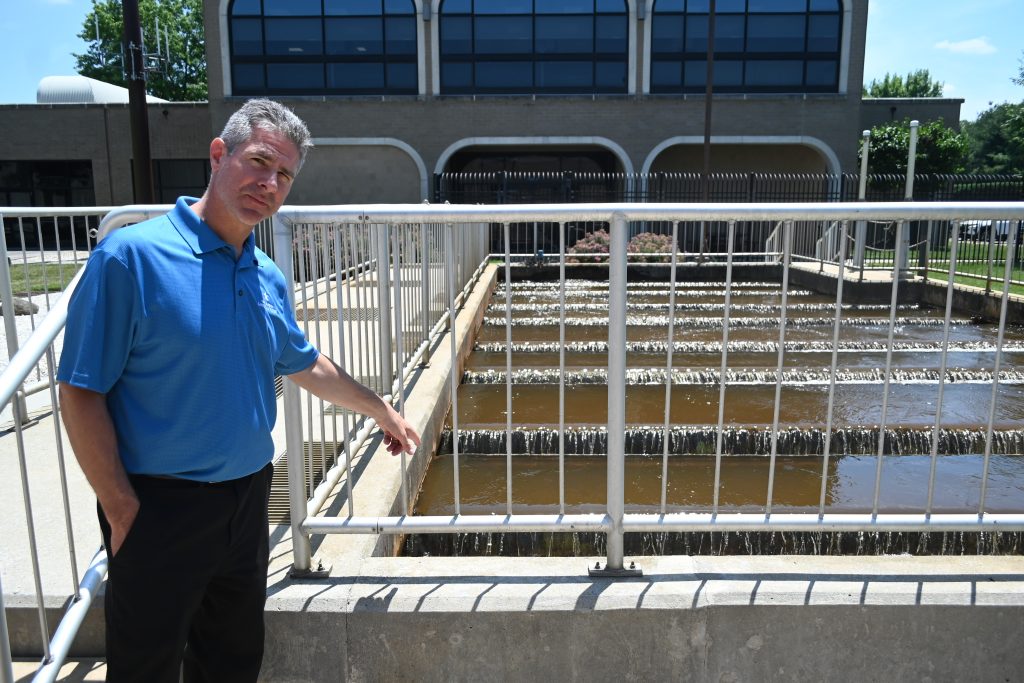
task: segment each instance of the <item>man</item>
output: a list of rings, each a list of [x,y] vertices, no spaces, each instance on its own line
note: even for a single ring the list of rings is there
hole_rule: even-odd
[[[71,300],[58,379],[64,420],[75,454],[98,499],[98,514],[110,565],[105,599],[108,681],[177,682],[182,669],[186,681],[255,681],[261,665],[268,554],[267,506],[272,470],[273,446],[270,433],[276,416],[274,375],[283,375],[324,399],[373,417],[384,432],[384,442],[391,454],[414,451],[419,435],[393,408],[312,347],[295,322],[283,276],[266,254],[254,247],[253,226],[275,213],[287,196],[311,143],[307,127],[293,112],[270,100],[249,100],[210,144],[211,179],[202,199],[181,198],[168,215],[112,233],[98,245]]]

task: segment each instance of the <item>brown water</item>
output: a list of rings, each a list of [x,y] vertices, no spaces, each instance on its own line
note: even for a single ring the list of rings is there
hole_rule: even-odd
[[[871,513],[878,457],[849,455],[830,458],[826,482],[825,512]],[[550,514],[559,512],[558,457],[516,455],[513,459],[513,514]],[[500,456],[460,455],[461,514],[486,514],[506,511],[506,459]],[[815,456],[777,456],[775,465],[773,512],[816,512],[819,508],[823,458]],[[932,510],[937,513],[969,513],[978,511],[983,457],[959,455],[938,457]],[[926,508],[931,458],[926,456],[883,457],[880,512],[916,512]],[[764,511],[771,458],[760,456],[723,456],[720,480],[720,505],[734,512]],[[716,458],[705,456],[675,456],[669,458],[666,499],[668,511],[711,511]],[[565,466],[565,500],[567,511],[578,513],[603,513],[606,499],[606,471],[604,457],[567,456]],[[992,513],[1018,511],[1024,496],[1024,455],[991,457],[985,508]],[[662,463],[660,457],[632,457],[626,459],[626,512],[660,512]],[[454,515],[453,456],[447,455],[435,458],[414,512],[420,515]]]
[[[464,384],[459,387],[459,429],[482,428],[504,428],[506,424],[506,389],[504,385]],[[935,423],[937,385],[893,385],[889,387],[887,424],[931,426]],[[558,387],[554,385],[513,385],[512,390],[512,419],[514,428],[558,425]],[[946,385],[942,409],[942,425],[948,427],[963,427],[987,422],[992,390],[988,384]],[[773,423],[775,387],[742,385],[726,387],[724,419],[730,425],[769,425]],[[835,390],[833,421],[835,425],[869,425],[881,422],[882,405],[881,384],[873,385],[839,385]],[[828,386],[784,386],[781,392],[780,425],[824,425],[827,417]],[[673,386],[669,420],[674,424],[718,424],[719,386]],[[598,425],[607,423],[607,387],[598,385],[566,386],[565,397],[565,420],[567,424]],[[665,386],[627,386],[625,404],[627,425],[660,425],[664,422]],[[996,410],[996,427],[1002,429],[1019,428],[1024,410],[1024,386],[999,386]]]
[[[781,296],[777,286],[760,283],[733,290],[729,342],[729,371],[749,371],[758,380],[726,383],[724,406],[725,443],[720,475],[720,510],[728,512],[764,511],[767,500]],[[548,289],[516,287],[512,296],[512,371],[537,371],[512,386],[512,513],[559,512],[558,441],[558,283]],[[707,511],[713,500],[715,436],[718,419],[724,285],[682,286],[678,292],[674,341],[685,350],[672,352],[673,369],[694,371],[672,386],[670,418],[674,433],[668,465],[666,497],[668,511]],[[817,512],[821,496],[823,436],[828,408],[827,372],[832,360],[834,298],[791,288],[785,338],[786,345],[813,345],[812,351],[788,349],[782,358],[787,380],[780,393],[778,458],[774,464],[773,512]],[[826,512],[870,512],[874,502],[878,430],[882,415],[889,308],[873,306],[843,310],[837,368],[857,377],[835,386],[831,451],[823,503]],[[934,373],[942,363],[943,310],[904,306],[898,310],[894,341],[910,349],[893,351],[890,365],[915,381],[894,379],[888,389],[879,507],[882,512],[922,512],[926,508],[931,460],[929,454],[939,389]],[[607,368],[607,292],[604,283],[568,283],[565,368],[587,383],[565,386],[565,424],[574,438],[565,461],[565,512],[603,512],[606,492],[604,446],[608,396],[601,372]],[[970,321],[970,312],[954,312],[946,367],[962,380],[945,383],[941,419],[943,435],[936,464],[933,512],[978,512],[985,434],[993,393],[988,376],[995,364],[996,327]],[[459,468],[462,514],[505,514],[507,489],[504,433],[508,406],[503,375],[507,368],[504,288],[498,287],[458,391],[460,443]],[[1024,403],[1024,331],[1008,328],[1000,369],[1006,373],[996,392],[993,452],[988,473],[985,509],[989,512],[1019,512],[1024,495],[1024,435],[1019,431]],[[628,512],[658,512],[662,490],[661,433],[666,415],[664,381],[626,386],[626,507]],[[626,337],[630,344],[660,344],[657,351],[630,351],[626,366],[635,371],[666,368],[668,285],[631,283]],[[416,515],[455,514],[451,435],[431,463],[415,507]],[[600,534],[586,542],[555,540],[555,535],[488,535],[523,552],[600,553]],[[482,552],[479,540],[412,538],[406,548],[409,553]],[[683,534],[671,548],[646,537],[640,550],[674,552],[708,540],[704,536]],[[986,543],[1019,553],[1019,542],[963,540],[953,544],[943,535],[942,548],[979,549]],[[930,548],[933,541],[900,535],[904,547]],[[835,552],[850,551],[841,533],[828,542]],[[734,550],[775,540],[754,534]],[[889,540],[876,543],[878,552],[893,550]],[[597,342],[597,351],[571,348]]]

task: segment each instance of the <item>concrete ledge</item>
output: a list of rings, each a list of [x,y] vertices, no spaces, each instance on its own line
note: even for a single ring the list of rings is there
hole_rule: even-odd
[[[266,681],[394,680],[716,680],[859,681],[870,680],[1016,680],[1024,663],[1024,558],[951,558],[670,557],[641,559],[644,577],[626,580],[587,579],[585,558],[369,558],[357,569],[320,582],[290,583],[274,595],[268,607],[268,635],[263,674]]]

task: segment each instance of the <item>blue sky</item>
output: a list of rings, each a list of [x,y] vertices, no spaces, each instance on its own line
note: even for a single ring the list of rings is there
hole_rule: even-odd
[[[904,73],[927,67],[935,78],[945,84],[945,95],[964,99],[962,118],[973,119],[991,103],[1024,101],[1024,87],[1013,84],[1009,78],[1017,74],[1024,47],[1024,0],[871,0],[864,79],[881,78],[888,72]],[[0,16],[0,62],[4,68],[0,86],[0,103],[34,102],[37,84],[43,76],[74,74],[73,52],[84,52],[85,44],[76,37],[92,0],[7,0]]]

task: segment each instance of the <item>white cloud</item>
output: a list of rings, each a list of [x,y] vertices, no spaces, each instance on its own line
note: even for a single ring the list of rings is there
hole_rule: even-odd
[[[946,40],[941,41],[935,44],[935,49],[945,50],[953,53],[962,54],[985,55],[995,53],[998,49],[988,41],[987,37],[984,36],[976,38],[953,42]]]
[[[948,96],[952,95],[956,90],[956,85],[949,83],[943,83],[943,95]]]

